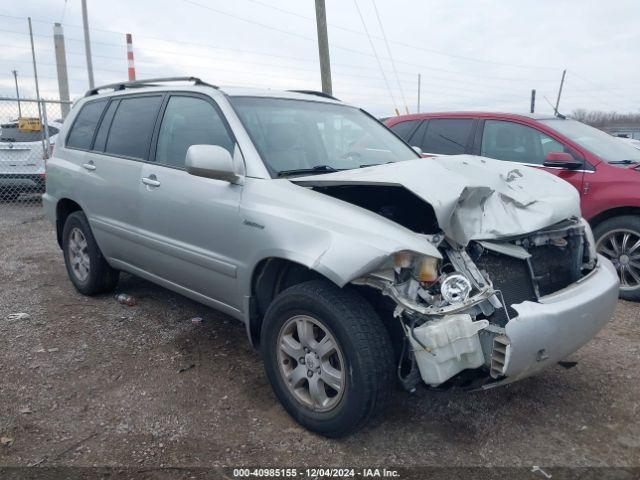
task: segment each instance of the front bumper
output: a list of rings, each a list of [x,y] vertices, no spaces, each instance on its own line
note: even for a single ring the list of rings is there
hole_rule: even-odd
[[[515,381],[531,375],[564,358],[585,344],[599,332],[609,320],[617,303],[618,293],[618,276],[611,262],[602,256],[598,256],[598,265],[591,273],[576,283],[560,291],[542,298],[537,302],[526,301],[512,306],[519,313],[506,324],[505,335],[494,340],[494,348],[492,354],[492,372],[496,359],[500,360],[501,374],[505,379],[499,382],[486,385],[488,387]]]

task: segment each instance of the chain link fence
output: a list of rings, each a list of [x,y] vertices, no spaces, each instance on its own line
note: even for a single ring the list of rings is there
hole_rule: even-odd
[[[38,207],[41,203],[41,196],[45,189],[45,175],[46,161],[50,157],[65,115],[69,112],[71,103],[54,100],[41,100],[9,98],[3,97],[0,100],[0,216],[8,216],[21,209]]]

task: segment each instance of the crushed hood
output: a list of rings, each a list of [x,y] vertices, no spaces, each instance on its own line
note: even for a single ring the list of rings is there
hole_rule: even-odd
[[[554,224],[573,216],[580,216],[579,197],[577,190],[568,183],[542,170],[513,163],[468,155],[460,155],[419,159],[292,179],[294,183],[305,186],[372,185],[402,186],[433,206],[440,227],[449,238],[462,245],[466,245],[470,240],[486,240],[532,232]]]

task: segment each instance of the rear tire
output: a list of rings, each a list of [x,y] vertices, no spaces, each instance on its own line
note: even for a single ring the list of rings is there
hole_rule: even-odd
[[[640,301],[640,216],[627,215],[610,218],[597,225],[593,231],[596,242],[596,250],[601,254],[610,259],[616,268],[621,281],[619,297],[631,301]]]
[[[108,265],[96,242],[85,214],[79,210],[69,215],[66,220],[63,231],[63,251],[65,263],[70,280],[78,291],[85,295],[94,295],[111,291],[117,286],[119,272]]]
[[[359,429],[372,418],[383,412],[389,403],[394,387],[394,358],[391,342],[382,322],[370,304],[353,291],[341,289],[327,281],[315,280],[292,286],[280,293],[267,310],[261,334],[261,347],[267,375],[277,396],[289,414],[307,429],[328,437],[341,437]]]

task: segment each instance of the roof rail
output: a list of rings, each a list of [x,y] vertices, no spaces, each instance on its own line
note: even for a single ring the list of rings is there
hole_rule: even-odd
[[[333,96],[329,94],[320,91],[310,90],[288,90],[291,92],[304,94],[313,95],[338,101],[340,101],[340,100]]]
[[[85,97],[86,97],[98,94],[100,90],[109,89],[113,89],[114,91],[123,90],[130,88],[139,88],[152,86],[156,86],[155,84],[160,83],[182,81],[187,81],[194,82],[194,85],[200,85],[209,86],[217,89],[219,87],[203,82],[199,77],[165,77],[163,78],[157,78],[123,82],[116,83],[99,86],[89,90],[86,92]]]

